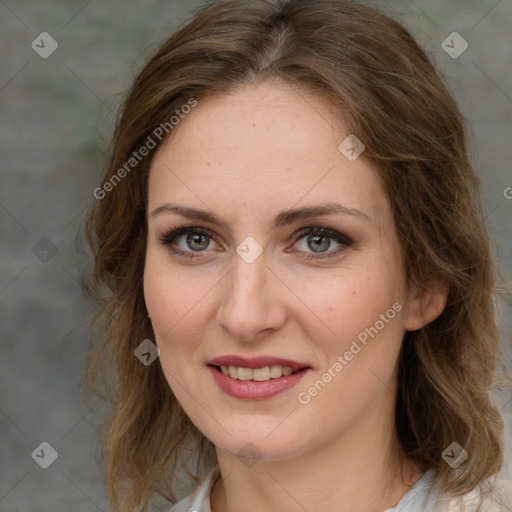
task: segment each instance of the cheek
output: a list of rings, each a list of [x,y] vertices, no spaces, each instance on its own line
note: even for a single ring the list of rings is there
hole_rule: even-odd
[[[191,279],[187,272],[177,266],[173,269],[168,262],[163,264],[148,254],[144,275],[144,295],[147,308],[150,313],[157,344],[162,352],[162,357],[167,353],[179,351],[191,352],[198,343],[205,331],[204,323],[208,317],[206,311],[211,301],[211,289],[216,281],[213,277],[205,277],[201,279]],[[200,281],[201,285],[197,286]]]
[[[309,306],[310,315],[317,318],[316,324],[321,321],[323,326],[322,331],[329,337],[334,338],[334,346],[341,340],[347,340],[355,338],[361,332],[379,322],[377,326],[381,329],[381,315],[385,315],[386,331],[393,323],[397,326],[396,333],[401,331],[401,315],[399,311],[400,307],[392,307],[394,303],[402,304],[403,297],[398,285],[397,272],[389,272],[389,268],[381,268],[377,265],[371,265],[366,268],[357,268],[345,269],[335,275],[326,275],[320,279],[310,280],[304,280],[297,295]]]
[[[302,287],[303,300],[318,317],[310,313],[310,321],[303,324],[311,326],[306,336],[314,342],[323,354],[322,363],[319,372],[321,382],[309,393],[305,386],[300,387],[315,403],[312,408],[334,421],[339,420],[340,410],[355,411],[385,386],[391,386],[393,374],[404,334],[403,302],[398,269],[393,269],[377,259],[369,265],[344,270],[325,279],[320,294],[319,290],[322,283],[309,281],[307,286]],[[332,401],[344,405],[341,409],[324,408],[323,404]],[[321,390],[321,397],[315,398],[317,390]]]
[[[201,417],[201,410],[195,411],[198,403],[208,403],[203,394],[204,386],[200,385],[200,374],[197,370],[205,362],[200,358],[201,354],[200,349],[207,330],[208,313],[206,309],[211,307],[211,296],[208,292],[216,280],[208,285],[206,277],[201,280],[201,286],[195,286],[190,283],[199,281],[189,279],[181,267],[172,268],[168,261],[161,263],[147,257],[144,278],[144,293],[147,308],[150,314],[156,344],[160,350],[160,363],[169,386],[184,410],[196,420]]]
[[[311,312],[310,321],[303,324],[310,326],[307,336],[323,354],[322,362],[314,378],[299,386],[297,392],[301,393],[297,400],[308,414],[303,417],[305,426],[311,420],[309,427],[313,429],[316,422],[320,421],[334,433],[343,425],[362,414],[377,397],[381,396],[391,401],[394,374],[403,336],[403,304],[397,277],[377,264],[367,268],[353,269],[326,280],[322,293],[318,294],[318,286],[303,287],[304,299],[321,320],[321,324]]]

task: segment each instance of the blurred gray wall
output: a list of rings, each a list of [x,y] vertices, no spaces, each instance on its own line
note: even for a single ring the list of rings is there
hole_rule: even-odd
[[[82,511],[107,510],[100,457],[98,427],[102,418],[101,404],[88,406],[78,400],[77,388],[87,346],[87,322],[92,310],[80,291],[79,276],[87,260],[82,242],[75,242],[101,171],[115,110],[144,58],[201,4],[197,0],[122,2],[113,0],[32,2],[0,0],[0,46],[3,50],[0,63],[0,323],[0,511]],[[510,168],[512,140],[512,0],[397,0],[376,3],[405,23],[432,54],[473,129],[471,142],[475,161],[483,177],[487,218],[509,290],[512,283],[512,173]],[[511,297],[499,301],[500,325],[510,349],[512,326]],[[507,450],[510,458],[512,404],[510,395],[497,398],[508,423]],[[468,44],[468,49],[458,57],[465,41],[447,37],[457,31]],[[59,456],[47,470],[39,467],[52,461],[52,447]],[[59,47],[48,57],[54,39]],[[504,469],[512,474],[510,459]]]

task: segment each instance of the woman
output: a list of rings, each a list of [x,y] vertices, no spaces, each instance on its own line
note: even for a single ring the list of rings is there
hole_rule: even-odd
[[[147,510],[154,492],[176,503],[178,478],[186,471],[197,488],[170,511],[383,511],[510,510],[510,486],[495,478],[502,464],[502,418],[488,397],[498,371],[500,342],[493,311],[494,274],[489,242],[479,203],[479,180],[471,165],[461,113],[427,57],[401,25],[374,9],[345,0],[298,0],[282,2],[231,0],[207,6],[157,51],[135,81],[127,97],[114,134],[108,165],[87,223],[88,238],[96,257],[91,289],[102,304],[95,319],[102,339],[89,361],[87,377],[95,385],[99,374],[113,376],[105,385],[114,406],[106,437],[108,487],[113,510]]]

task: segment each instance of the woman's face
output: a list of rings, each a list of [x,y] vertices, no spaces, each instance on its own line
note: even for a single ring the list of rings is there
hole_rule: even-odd
[[[398,242],[390,205],[374,170],[352,147],[350,139],[338,148],[350,133],[334,119],[331,105],[315,95],[286,86],[265,84],[203,99],[177,124],[170,137],[155,155],[150,172],[148,196],[148,234],[144,281],[145,298],[160,353],[160,362],[171,389],[191,420],[218,448],[234,455],[250,447],[258,457],[278,460],[306,453],[359,428],[360,436],[369,435],[372,427],[391,429],[395,398],[396,363],[407,322],[408,305]],[[172,231],[195,227],[201,231],[180,233],[173,238]]]

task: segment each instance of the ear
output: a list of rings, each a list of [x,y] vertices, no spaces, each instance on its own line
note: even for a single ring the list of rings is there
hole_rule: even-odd
[[[404,328],[408,331],[413,331],[418,330],[435,320],[442,312],[446,305],[449,288],[448,281],[439,277],[435,277],[430,280],[426,289],[422,291],[413,288],[409,293],[407,304],[405,322]]]

